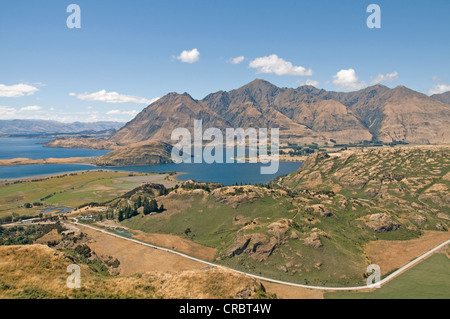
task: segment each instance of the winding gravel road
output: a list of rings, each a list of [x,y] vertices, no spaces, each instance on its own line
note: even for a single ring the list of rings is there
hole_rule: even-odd
[[[124,237],[96,227],[80,223],[76,220],[71,222],[71,223],[79,226],[86,227],[99,232],[126,240],[152,248],[171,253],[214,267],[219,267],[225,269],[257,279],[269,282],[285,285],[316,290],[331,291],[348,291],[369,289],[376,288],[385,284],[407,270],[447,245],[450,244],[450,239],[425,253],[394,272],[385,278],[378,282],[370,285],[351,287],[330,287],[312,286],[282,281],[247,273],[199,259],[173,250],[147,243],[134,239]]]

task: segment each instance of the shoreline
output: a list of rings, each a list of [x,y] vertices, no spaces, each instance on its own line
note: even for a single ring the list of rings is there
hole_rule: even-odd
[[[70,158],[58,158],[36,159],[23,158],[5,159],[0,159],[0,167],[16,166],[29,165],[55,164],[71,164],[94,165],[94,157],[74,157]]]
[[[141,172],[129,171],[113,169],[106,169],[96,166],[88,164],[84,164],[87,166],[92,166],[96,168],[92,170],[86,170],[70,171],[58,173],[54,173],[42,175],[27,176],[16,178],[0,178],[0,183],[19,181],[30,181],[34,179],[47,178],[77,173],[96,172],[106,171],[130,173],[146,175],[162,175],[167,174],[169,178],[171,177],[170,172]],[[179,175],[188,174],[185,172],[178,172],[172,175],[176,177]],[[171,180],[174,182],[181,183],[184,181],[177,180],[175,177],[175,180]]]
[[[75,168],[73,170],[69,168],[66,172],[63,168],[61,172],[54,172],[40,173],[31,175],[12,177],[0,177],[0,182],[10,182],[43,178],[55,176],[60,176],[65,174],[78,173],[90,171],[119,171],[140,174],[144,173],[155,174],[160,174],[164,173],[168,174],[173,173],[167,178],[176,183],[181,183],[186,182],[180,179],[180,176],[188,174],[190,172],[183,172],[174,170],[170,171],[170,170],[162,172],[143,172],[132,170],[122,169],[129,166],[101,166],[95,164],[95,157],[74,157],[72,158],[59,158],[37,159],[20,158],[10,159],[4,159],[0,160],[0,169],[3,167],[15,167],[53,164],[54,165],[82,165],[90,168],[89,169]],[[280,157],[279,162],[289,163],[296,162],[301,163],[304,161],[294,160],[286,160]],[[144,166],[159,165],[157,164],[149,164],[145,165],[133,165],[136,166]]]

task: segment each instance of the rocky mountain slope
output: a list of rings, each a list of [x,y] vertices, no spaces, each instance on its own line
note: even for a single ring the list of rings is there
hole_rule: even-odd
[[[414,91],[402,86],[391,89],[381,85],[377,85],[359,91],[346,93],[323,92],[318,94],[326,99],[332,99],[340,101],[353,111],[376,139],[385,142],[401,141],[410,143],[423,144],[430,144],[448,143],[450,139],[448,128],[450,117],[450,109],[448,105],[438,102],[423,94]]]
[[[450,91],[440,94],[435,94],[431,96],[431,98],[441,102],[443,103],[450,104]]]
[[[171,143],[171,131],[178,127],[192,128],[195,119],[203,119],[204,127],[231,128],[261,128],[270,127],[279,128],[282,141],[295,143],[328,142],[332,139],[339,143],[358,142],[366,140],[377,140],[389,143],[395,141],[422,144],[450,143],[450,134],[448,127],[450,120],[450,106],[422,94],[401,86],[392,89],[378,85],[354,92],[346,93],[330,92],[309,86],[303,86],[296,89],[279,88],[266,81],[256,80],[240,88],[229,92],[221,91],[211,94],[200,100],[196,100],[186,93],[182,94],[170,93],[145,109],[110,138],[112,142],[123,145],[149,140],[157,140]]]

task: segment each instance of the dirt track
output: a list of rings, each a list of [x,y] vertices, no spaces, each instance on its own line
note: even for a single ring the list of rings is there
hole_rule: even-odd
[[[97,254],[105,256],[112,256],[120,261],[120,265],[119,270],[121,275],[130,275],[138,273],[142,273],[158,271],[172,273],[189,270],[199,270],[208,268],[205,264],[192,260],[167,252],[148,247],[94,230],[81,225],[77,225],[83,232],[87,234],[90,240],[89,245]],[[296,287],[292,287],[268,282],[262,282],[269,293],[275,293],[279,299],[319,299],[323,298],[323,292]]]

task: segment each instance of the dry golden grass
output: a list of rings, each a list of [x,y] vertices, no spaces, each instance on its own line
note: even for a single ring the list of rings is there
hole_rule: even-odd
[[[171,249],[208,261],[213,261],[217,251],[217,249],[212,248],[204,246],[194,242],[180,237],[175,235],[169,234],[150,234],[139,231],[134,232],[139,233],[133,237],[141,241],[150,243],[161,247],[165,247]]]
[[[45,244],[49,242],[60,242],[63,237],[60,233],[59,235],[56,229],[53,229],[53,230],[41,237],[34,242],[37,244]]]
[[[170,272],[153,272],[128,276],[103,276],[92,272],[87,266],[81,265],[81,289],[69,289],[66,285],[66,281],[69,274],[65,272],[68,266],[73,262],[62,253],[43,245],[32,245],[28,246],[0,246],[0,298],[4,299],[13,298],[89,298],[101,299],[110,298],[135,298],[200,299],[237,298],[248,295],[242,292],[248,291],[252,297],[268,296],[264,294],[257,293],[261,286],[258,281],[220,268],[207,268],[169,273]]]
[[[415,258],[425,253],[429,250],[444,242],[450,238],[450,232],[425,231],[423,236],[419,238],[406,241],[394,240],[396,241],[382,240],[371,242],[366,246],[366,252],[371,264],[372,263],[377,264],[381,267],[382,274],[387,274],[403,266]]]

